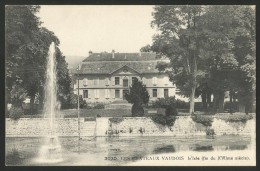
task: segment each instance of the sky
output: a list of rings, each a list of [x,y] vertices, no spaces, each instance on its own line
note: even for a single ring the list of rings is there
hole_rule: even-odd
[[[107,6],[83,5],[78,6],[76,5],[43,5],[38,15],[43,23],[42,26],[54,32],[60,41],[60,48],[65,56],[87,56],[90,50],[97,53],[104,51],[111,52],[113,49],[117,52],[139,52],[140,48],[148,44],[152,44],[152,37],[156,32],[156,30],[151,28],[151,22],[153,19],[152,15],[153,7],[148,5],[144,6],[128,5],[130,6],[111,5]]]

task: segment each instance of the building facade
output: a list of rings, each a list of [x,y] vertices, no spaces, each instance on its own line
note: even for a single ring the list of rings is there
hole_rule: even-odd
[[[79,87],[79,93],[83,98],[86,102],[91,103],[99,102],[104,103],[110,103],[116,101],[125,100],[125,93],[129,91],[129,88],[132,84],[135,79],[141,80],[146,86],[150,96],[150,101],[155,100],[159,98],[174,96],[176,87],[170,82],[167,74],[159,72],[156,67],[157,63],[162,60],[157,59],[155,53],[92,53],[90,52],[89,56],[80,63],[77,71],[75,71],[75,77],[74,92],[76,95]]]

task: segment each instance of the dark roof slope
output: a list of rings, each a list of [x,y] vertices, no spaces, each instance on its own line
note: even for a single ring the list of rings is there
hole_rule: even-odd
[[[79,73],[82,74],[110,74],[119,69],[125,66],[131,68],[137,72],[141,74],[144,73],[157,73],[159,72],[157,68],[156,69],[157,61],[153,60],[155,61],[115,61],[97,62],[88,62],[82,63],[81,68]]]
[[[114,53],[114,58],[112,58],[112,53],[93,53],[88,57],[83,60],[83,62],[98,61],[143,61],[156,60],[156,53],[144,52],[140,53]]]

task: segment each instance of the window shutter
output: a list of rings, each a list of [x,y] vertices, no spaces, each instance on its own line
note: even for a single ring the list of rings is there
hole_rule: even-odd
[[[111,77],[112,85],[115,85],[115,77]]]
[[[115,98],[115,90],[113,88],[110,92],[111,94],[111,98]]]
[[[105,85],[109,85],[109,78],[105,78]]]
[[[99,98],[99,90],[95,89],[97,90],[94,90],[95,98]]]
[[[123,92],[122,94],[120,89],[119,92],[119,97],[122,98],[123,98]]]
[[[109,89],[105,89],[105,96],[106,98],[110,98],[110,93]]]

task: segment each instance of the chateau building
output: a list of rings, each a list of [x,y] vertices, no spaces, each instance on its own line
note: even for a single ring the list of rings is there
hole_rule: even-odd
[[[79,94],[82,95],[83,99],[90,103],[98,102],[107,103],[119,100],[125,100],[125,93],[129,91],[129,87],[130,87],[134,79],[141,80],[146,86],[150,96],[151,101],[156,99],[175,95],[175,91],[176,87],[170,82],[167,74],[159,72],[156,66],[161,59],[156,58],[156,53],[115,53],[113,50],[112,53],[94,53],[90,52],[88,57],[81,62],[78,69],[75,74],[76,81],[74,85],[74,92],[76,95],[79,86]]]

